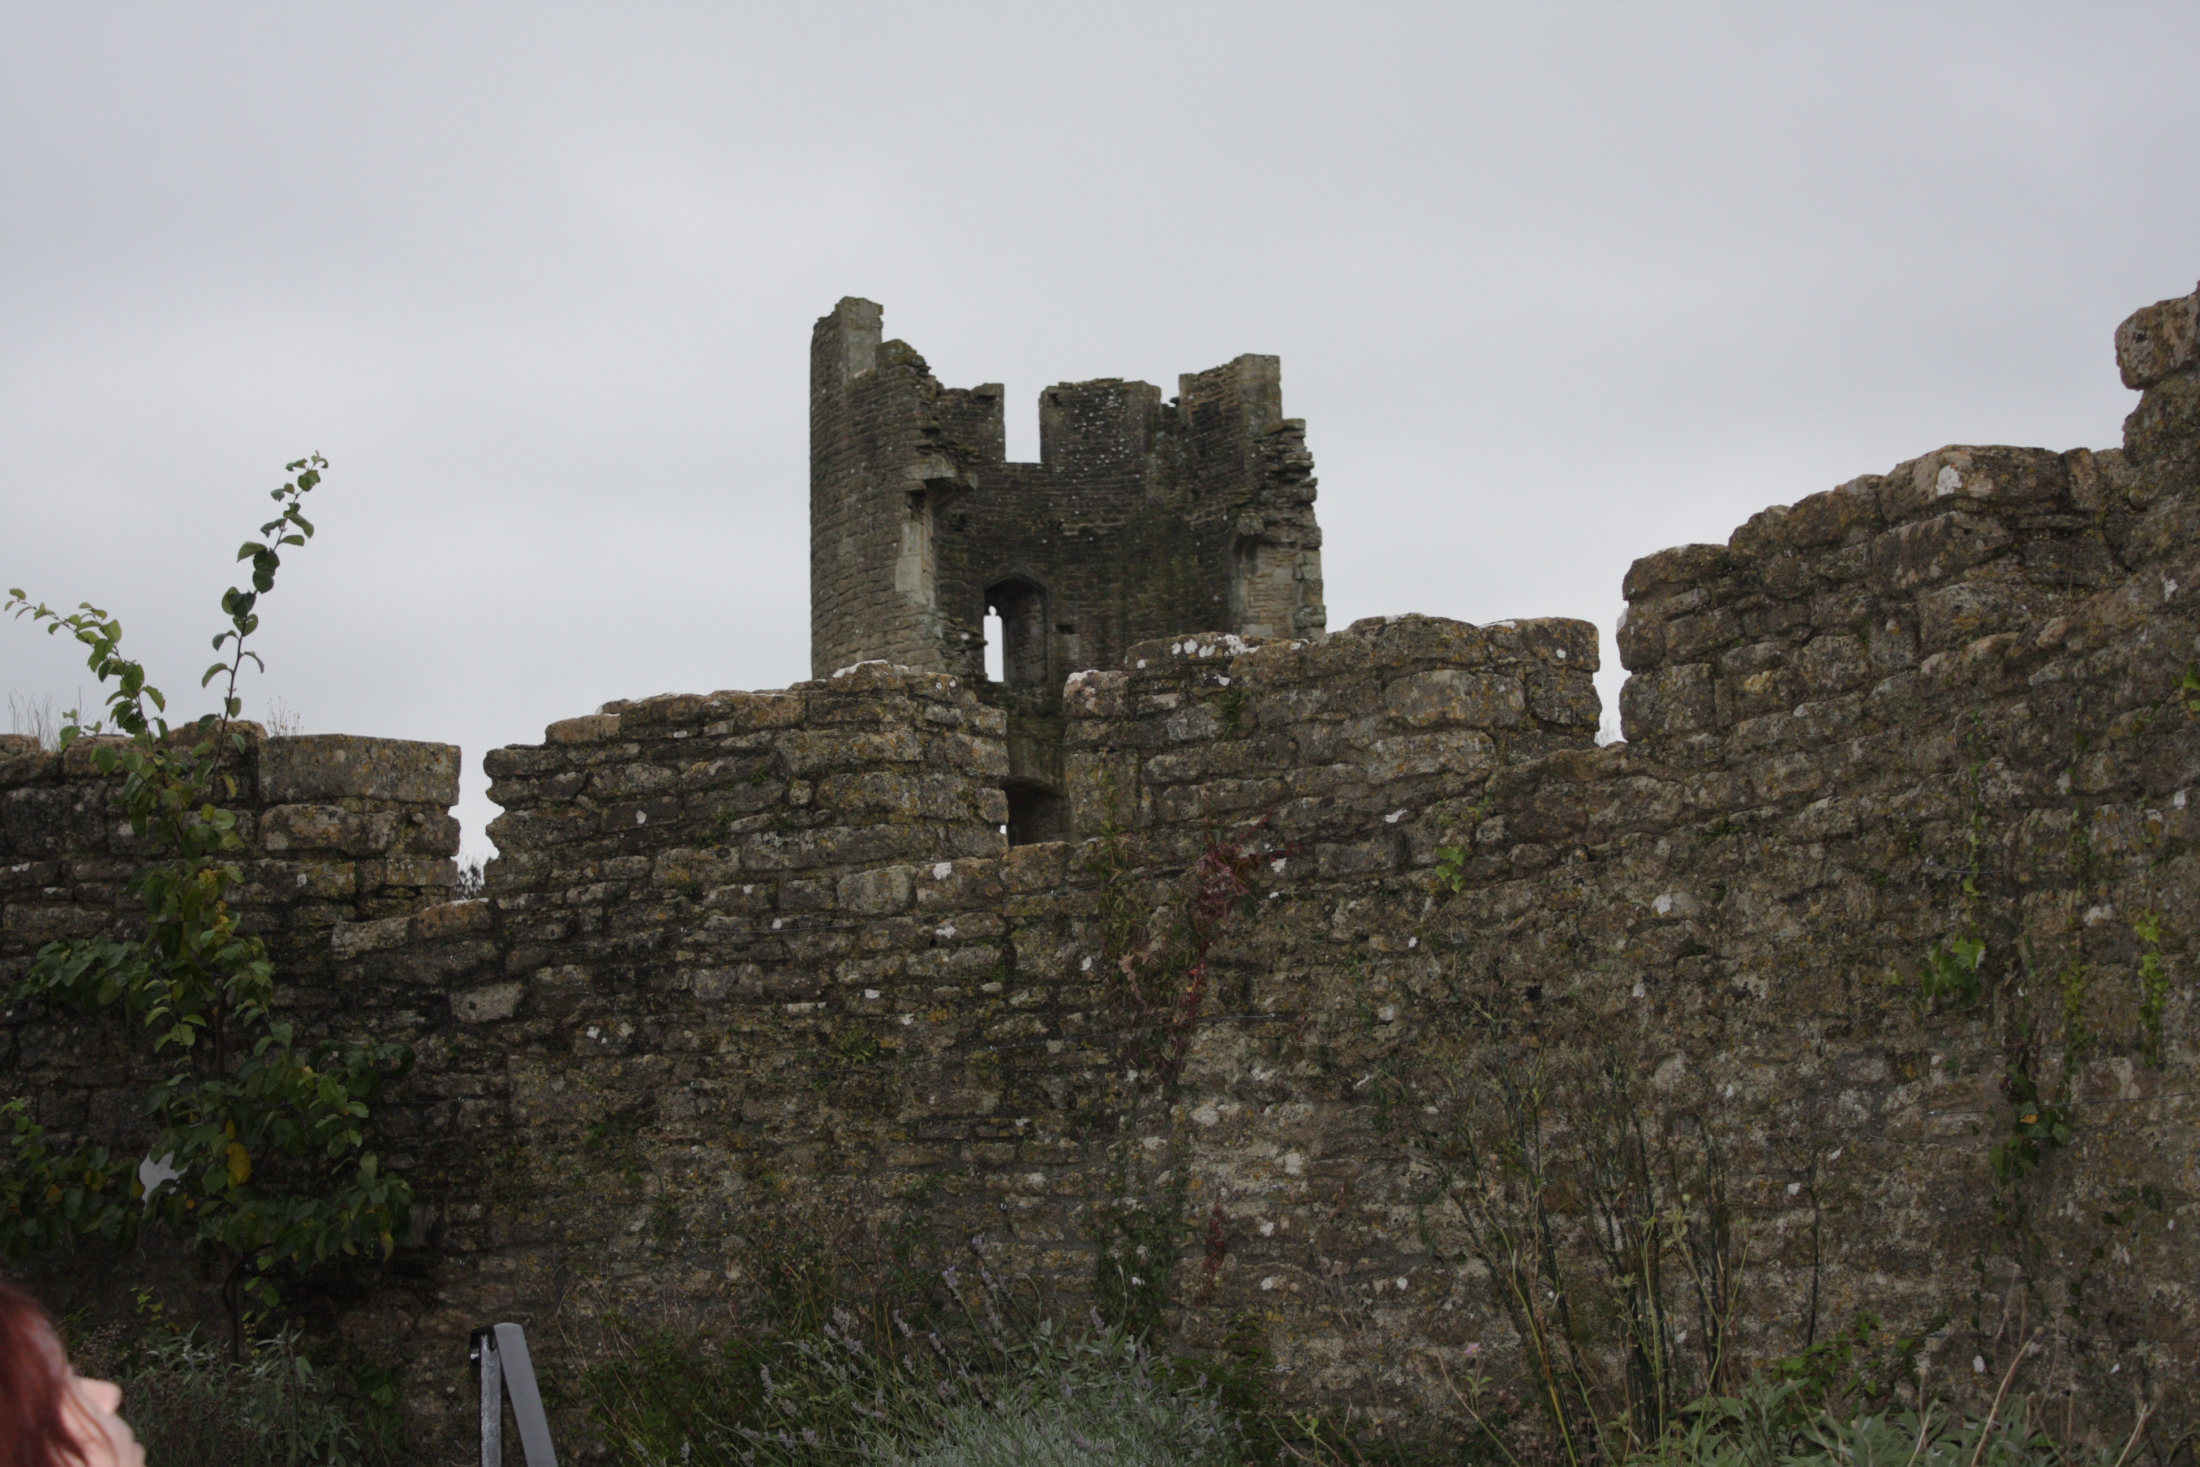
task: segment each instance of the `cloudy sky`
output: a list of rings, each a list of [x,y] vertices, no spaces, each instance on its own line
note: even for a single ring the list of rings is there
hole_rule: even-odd
[[[234,546],[260,522],[283,461],[319,449],[334,465],[310,509],[322,530],[269,597],[251,713],[277,703],[307,729],[454,741],[465,748],[467,848],[488,854],[479,755],[616,696],[781,685],[806,675],[806,355],[809,324],[845,293],[869,296],[948,384],[1007,383],[1012,456],[1036,456],[1036,392],[1060,379],[1174,377],[1249,351],[1277,353],[1320,469],[1331,625],[1382,612],[1614,619],[1629,561],[1951,441],[2110,446],[2131,403],[2111,360],[2116,321],[2200,277],[2200,6],[2180,4],[1219,4],[856,4],[120,4],[0,0],[0,585],[117,611],[133,646],[181,694],[205,665]],[[64,645],[0,625],[0,687],[22,707],[97,695]]]

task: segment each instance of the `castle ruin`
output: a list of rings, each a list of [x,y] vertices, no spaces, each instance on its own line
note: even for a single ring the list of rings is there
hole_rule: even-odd
[[[290,1014],[309,1031],[403,1039],[420,1062],[378,1109],[384,1152],[422,1199],[397,1260],[299,1297],[352,1347],[398,1363],[422,1460],[458,1460],[474,1409],[458,1383],[473,1326],[518,1319],[568,1368],[600,1345],[608,1321],[699,1332],[755,1296],[760,1248],[891,1228],[1083,1316],[1088,1303],[1153,1323],[1176,1351],[1257,1340],[1279,1398],[1412,1433],[1463,1433],[1451,1387],[1477,1368],[1532,1402],[1540,1305],[1490,1231],[1519,1223],[1570,1280],[1599,1279],[1598,1227],[1674,1226],[1705,1273],[1670,1301],[1673,1360],[1773,1361],[1877,1319],[1933,1388],[1982,1410],[2004,1372],[2089,1440],[2120,1442],[2139,1400],[2174,1434],[2200,1412],[2200,1049],[2192,967],[2200,904],[2200,292],[2139,310],[2115,333],[2116,361],[2139,398],[2116,449],[1948,446],[1755,515],[1726,541],[1649,553],[1625,577],[1623,743],[1597,747],[1597,628],[1565,617],[1472,625],[1408,614],[1324,632],[1308,461],[1264,357],[1187,378],[1174,405],[1138,383],[1051,388],[1041,464],[1004,462],[998,389],[942,390],[865,302],[843,301],[814,339],[814,679],[791,687],[614,702],[486,755],[498,848],[483,899],[454,901],[456,748],[334,735],[256,738],[234,804],[250,845],[236,910],[272,947]],[[136,846],[81,744],[63,755],[0,738],[0,976],[16,976],[43,941],[127,928]],[[142,1084],[124,1035],[88,1018],[26,1004],[0,1018],[0,1074],[58,1133],[140,1143]],[[1587,1171],[1559,1186],[1489,1160],[1502,1136],[1669,1163],[1622,1198]],[[82,1249],[38,1276],[61,1308],[113,1308],[158,1260]],[[983,680],[978,628],[989,604],[1009,627],[1005,687]]]
[[[960,677],[1008,715],[1008,832],[1012,844],[1067,838],[1060,688],[1071,671],[1116,666],[1133,643],[1205,629],[1257,640],[1318,636],[1325,628],[1314,479],[1302,421],[1282,417],[1279,360],[1254,354],[1180,379],[1179,395],[1165,404],[1153,385],[1110,379],[1057,385],[1040,394],[1040,462],[1007,461],[1001,386],[943,389],[907,343],[881,340],[881,307],[848,297],[814,327],[811,360],[811,576],[813,677],[872,660]],[[999,617],[1001,679],[985,675],[986,613]]]

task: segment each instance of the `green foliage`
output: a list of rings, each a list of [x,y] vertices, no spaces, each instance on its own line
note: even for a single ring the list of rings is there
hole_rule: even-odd
[[[1423,1242],[1450,1265],[1479,1261],[1499,1306],[1521,1341],[1528,1408],[1542,1418],[1555,1459],[1573,1465],[1609,1461],[1665,1436],[1696,1392],[1723,1388],[1734,1370],[1727,1347],[1737,1311],[1742,1251],[1719,1148],[1695,1115],[1660,1115],[1621,1055],[1608,1051],[1593,1058],[1506,1057],[1453,1077],[1410,1140],[1430,1179],[1421,1200]],[[1457,1397],[1487,1443],[1502,1454],[1511,1451],[1496,1422],[1471,1391]],[[1433,1214],[1457,1224],[1467,1255],[1447,1255]],[[1560,1210],[1581,1214],[1578,1235],[1561,1223]]]
[[[2012,1108],[2012,1134],[1990,1147],[1989,1159],[1996,1178],[2005,1184],[2014,1182],[2034,1171],[2049,1153],[2068,1144],[2074,1128],[2070,1107],[2045,1099],[2022,1054],[2006,1068],[2002,1089]]]
[[[220,1259],[234,1352],[242,1358],[245,1310],[278,1304],[277,1273],[306,1271],[340,1257],[390,1253],[413,1194],[368,1145],[368,1119],[385,1083],[410,1068],[411,1052],[391,1044],[303,1039],[274,1013],[274,970],[261,941],[241,928],[226,899],[241,878],[236,814],[219,803],[235,797],[247,739],[231,725],[242,707],[235,688],[259,621],[257,601],[272,590],[282,547],[301,546],[314,530],[298,509],[326,465],[318,456],[288,465],[295,478],[271,493],[283,510],[237,552],[252,563],[250,590],[231,587],[220,601],[229,624],[212,642],[229,655],[206,670],[201,686],[226,675],[221,712],[171,726],[164,694],[122,649],[122,624],[91,603],[61,614],[13,590],[8,609],[78,640],[107,695],[104,721],[70,710],[58,739],[65,751],[81,738],[114,730],[90,751],[93,768],[114,778],[133,833],[153,850],[126,886],[142,909],[142,931],[46,944],[7,993],[8,1003],[38,1002],[84,1015],[112,1014],[142,1038],[160,1076],[145,1098],[152,1138],[146,1154],[173,1175],[147,1195],[134,1162],[103,1147],[51,1138],[22,1097],[0,1103],[0,1254],[11,1260],[86,1233],[129,1247],[145,1220],[159,1222]]]
[[[1626,1459],[1628,1467],[1913,1467],[1917,1464],[1954,1467],[2113,1467],[2123,1456],[2112,1450],[2076,1456],[2055,1444],[2029,1419],[2027,1402],[2020,1396],[2007,1408],[1977,1419],[1933,1410],[1828,1410],[1813,1403],[1803,1381],[1762,1374],[1733,1396],[1709,1397],[1693,1405],[1681,1424],[1649,1448]]]
[[[1425,1467],[1569,1460],[1562,1441],[1538,1444],[1518,1439],[1519,1406],[1477,1373],[1451,1391],[1458,1410],[1424,1417],[1412,1433],[1393,1437],[1349,1409],[1339,1414],[1294,1409],[1281,1401],[1257,1316],[1239,1316],[1212,1357],[1164,1359],[1127,1331],[1101,1324],[1072,1333],[1038,1312],[978,1257],[946,1270],[884,1270],[803,1239],[749,1262],[762,1294],[724,1337],[614,1332],[615,1355],[583,1372],[578,1393],[622,1467],[815,1467],[856,1462],[891,1467],[1009,1467],[1013,1464],[1163,1463],[1202,1466]],[[1676,1398],[1657,1431],[1592,1413],[1607,1400],[1578,1399],[1589,1433],[1571,1460],[1652,1467],[2118,1467],[2118,1454],[2061,1452],[2032,1422],[2026,1398],[2007,1394],[2026,1355],[2021,1352],[1985,1418],[1948,1411],[1919,1390],[1918,1355],[1945,1318],[1890,1336],[1866,1313],[1848,1331],[1699,1396]],[[1529,1348],[1569,1348],[1547,1332]]]
[[[71,1343],[80,1370],[116,1379],[125,1389],[125,1412],[150,1461],[164,1467],[374,1467],[401,1460],[395,1387],[385,1371],[335,1369],[308,1356],[297,1333],[288,1331],[255,1343],[240,1362],[218,1345],[156,1327],[147,1337],[126,1343],[107,1333]]]
[[[1462,890],[1466,881],[1466,871],[1467,849],[1462,846],[1443,846],[1436,849],[1437,862],[1436,879],[1451,893],[1456,894]]]
[[[1850,1329],[1767,1366],[1761,1373],[1772,1382],[1793,1383],[1798,1389],[1787,1397],[1797,1409],[1824,1410],[1846,1402],[1857,1407],[1882,1404],[1893,1398],[1898,1389],[1917,1379],[1917,1357],[1934,1332],[1947,1322],[1945,1315],[1933,1319],[1924,1329],[1908,1334],[1881,1337],[1877,1316],[1866,1310],[1858,1314]]]
[[[982,1259],[935,1272],[838,1266],[815,1248],[791,1247],[751,1269],[764,1294],[743,1327],[717,1341],[663,1334],[618,1337],[618,1354],[583,1373],[579,1393],[620,1463],[643,1467],[682,1463],[706,1467],[790,1467],[854,1461],[928,1467],[1081,1461],[1094,1455],[1125,1463],[1231,1464],[1241,1461],[1239,1424],[1204,1378],[1157,1360],[1129,1332],[1104,1326],[1072,1334],[1022,1305]]]
[[[1081,1337],[1057,1339],[1041,1331],[1018,1352],[1016,1373],[995,1382],[986,1398],[972,1391],[931,1416],[922,1432],[906,1443],[874,1438],[872,1459],[899,1467],[1083,1467],[1094,1458],[1131,1467],[1231,1467],[1241,1459],[1238,1425],[1203,1390],[1174,1383],[1130,1336],[1105,1330]]]
[[[1241,686],[1225,687],[1216,700],[1220,713],[1225,736],[1236,737],[1244,733],[1244,715],[1251,702],[1251,691]]]
[[[1982,969],[1987,950],[1984,940],[1974,935],[1963,935],[1935,944],[1927,954],[1923,966],[1913,981],[1913,990],[1917,1003],[1922,1007],[1966,1005],[1976,1000],[1982,991]]]

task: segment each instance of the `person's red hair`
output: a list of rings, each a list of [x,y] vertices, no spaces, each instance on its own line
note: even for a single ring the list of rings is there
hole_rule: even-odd
[[[65,1416],[68,1365],[50,1318],[37,1301],[5,1279],[0,1279],[0,1467],[80,1467],[85,1459]]]

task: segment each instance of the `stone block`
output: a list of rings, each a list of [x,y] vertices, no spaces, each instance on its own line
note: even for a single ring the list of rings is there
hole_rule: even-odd
[[[2115,347],[2123,386],[2139,391],[2155,386],[2175,372],[2186,370],[2200,363],[2200,288],[2194,294],[2162,301],[2133,313],[2115,331]]]
[[[1382,835],[1361,842],[1321,844],[1316,849],[1317,868],[1323,880],[1331,880],[1386,874],[1398,868],[1402,854],[1399,836],[1387,831]]]
[[[1477,628],[1485,640],[1487,659],[1494,661],[1538,661],[1562,668],[1594,673],[1599,666],[1601,633],[1596,624],[1574,618],[1514,618]]]
[[[734,733],[798,726],[806,713],[806,701],[801,695],[790,692],[763,692],[723,691],[709,695],[701,712],[706,721],[703,733],[715,737]]]
[[[1064,710],[1072,718],[1098,719],[1120,717],[1126,712],[1130,673],[1119,670],[1090,670],[1072,673],[1064,685]]]
[[[0,735],[0,790],[58,779],[61,772],[59,756],[45,751],[34,738],[23,735]]]
[[[458,802],[459,748],[447,744],[343,735],[308,735],[268,738],[259,749],[259,797],[272,804],[317,802],[354,798],[449,806]]]
[[[94,936],[106,930],[114,922],[114,913],[107,907],[79,906],[52,901],[10,903],[0,914],[0,937],[28,951],[34,951],[45,943]]]
[[[1634,674],[1622,686],[1620,704],[1624,737],[1630,742],[1677,737],[1709,730],[1717,721],[1713,673],[1709,664],[1693,663]]]
[[[1717,720],[1722,724],[1789,707],[1794,700],[1793,679],[1787,675],[1787,647],[1776,643],[1758,643],[1733,649],[1718,660]]]
[[[1663,620],[1641,607],[1630,605],[1622,608],[1616,625],[1615,636],[1623,668],[1635,672],[1649,670],[1659,665],[1665,657],[1665,630]]]
[[[923,758],[924,744],[914,729],[902,727],[876,731],[806,731],[788,734],[777,745],[791,773],[806,776],[830,770],[886,763],[916,764]]]
[[[398,855],[358,863],[358,883],[362,894],[386,887],[425,888],[445,888],[457,885],[456,864],[448,857]]]
[[[1585,672],[1532,672],[1527,681],[1527,709],[1537,720],[1566,727],[1594,730],[1601,721],[1602,705],[1592,676]]]
[[[1000,878],[1010,893],[1024,894],[1043,891],[1059,885],[1066,879],[1071,858],[1082,849],[1068,842],[1043,842],[1011,847],[1001,859]]]
[[[488,902],[476,899],[441,904],[424,909],[411,918],[410,937],[417,942],[435,942],[462,936],[477,936],[489,932],[493,926],[493,913]]]
[[[492,780],[525,780],[563,773],[572,768],[573,756],[569,750],[536,746],[514,745],[491,749],[483,758],[483,768]]]
[[[1623,581],[1622,594],[1631,603],[1686,587],[1706,585],[1730,572],[1735,560],[1727,546],[1694,544],[1670,548],[1639,559],[1632,564]]]
[[[2043,587],[2012,581],[1975,579],[1958,582],[1920,596],[1917,602],[1920,645],[1928,653],[1965,646],[1982,637],[1999,632],[2037,628],[2068,610],[2069,600]]]
[[[909,866],[893,866],[870,871],[853,873],[840,879],[836,888],[838,903],[843,909],[862,915],[882,915],[907,910],[913,902],[915,871]]]
[[[1876,673],[1869,649],[1861,638],[1844,633],[1830,633],[1813,638],[1795,658],[1804,688],[1813,695],[1822,697],[1847,691]]]
[[[346,960],[403,946],[411,937],[410,918],[397,917],[371,921],[339,924],[330,933],[331,951],[338,960]]]
[[[1518,723],[1526,708],[1525,694],[1519,677],[1440,668],[1393,681],[1385,690],[1385,705],[1391,716],[1410,727],[1460,726],[1487,729],[1509,727]]]
[[[463,1023],[479,1023],[506,1020],[515,1016],[527,986],[514,980],[480,986],[453,994],[451,1000],[453,1017]]]
[[[1403,778],[1439,774],[1471,775],[1485,771],[1496,764],[1496,747],[1488,735],[1478,730],[1457,730],[1374,740],[1367,748],[1360,764],[1366,781],[1373,786]]]
[[[1843,543],[1853,536],[1881,528],[1877,501],[1880,481],[1874,476],[1866,476],[1806,498],[1791,506],[1776,506],[1758,514],[1735,531],[1728,544],[1737,554],[1765,559],[1783,552],[1806,551]]]
[[[1700,612],[1671,618],[1664,626],[1664,649],[1666,657],[1677,662],[1705,661],[1741,638],[1742,630],[1739,618],[1730,607],[1709,607]]]
[[[2124,423],[2124,451],[2133,465],[2142,470],[2152,470],[2157,466],[2191,462],[2200,452],[2200,372],[2184,371],[2172,374],[2149,389]]]
[[[1905,524],[1876,538],[1870,544],[1870,566],[1874,584],[1884,591],[1903,592],[1938,583],[1992,559],[2009,549],[2015,538],[2011,530],[1998,519],[1965,512],[1954,512]]]
[[[246,887],[235,892],[232,901],[258,900],[283,902],[299,900],[344,901],[357,895],[357,868],[352,862],[324,860],[299,861],[263,860],[241,863]]]
[[[621,725],[620,716],[613,714],[594,714],[565,719],[551,723],[545,729],[545,742],[552,745],[569,744],[591,744],[607,742],[619,736]]]
[[[1889,525],[1959,510],[1999,514],[2071,508],[2071,476],[2065,456],[2041,449],[1951,446],[1900,466],[1880,482],[1881,515]]]
[[[399,814],[383,810],[362,815],[331,804],[307,805],[278,805],[260,812],[258,824],[258,841],[269,853],[327,851],[367,857],[388,851],[397,845],[403,830]]]

